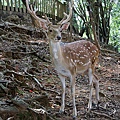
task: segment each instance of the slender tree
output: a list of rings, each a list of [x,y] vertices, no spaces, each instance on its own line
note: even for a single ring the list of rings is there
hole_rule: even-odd
[[[78,1],[76,7],[75,5],[75,10],[78,16],[80,17],[84,24],[83,24],[84,26],[82,28],[86,29],[82,31],[82,32],[86,32],[87,37],[91,39],[93,39],[93,37],[96,43],[97,44],[101,43],[102,44],[107,44],[109,43],[110,27],[110,17],[113,4],[112,0],[84,0],[80,1],[82,0],[76,0]],[[81,33],[81,31],[79,32]]]

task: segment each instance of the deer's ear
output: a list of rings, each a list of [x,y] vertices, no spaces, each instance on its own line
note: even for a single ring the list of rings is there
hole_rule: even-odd
[[[61,32],[63,30],[67,30],[70,24],[70,22],[68,22],[64,24],[61,26]]]

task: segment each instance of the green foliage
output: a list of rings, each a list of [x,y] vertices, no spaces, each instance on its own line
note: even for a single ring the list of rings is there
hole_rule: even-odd
[[[6,6],[10,5],[8,6],[19,7],[21,8],[23,5],[22,1],[20,0],[3,0],[2,3],[2,5]],[[0,0],[0,2],[1,2],[1,1]]]
[[[120,7],[120,2],[116,3],[118,4],[114,4],[114,5],[111,12],[111,19],[110,28],[111,26],[110,33],[110,40],[109,44],[111,44],[115,47],[118,48],[119,52],[120,52],[120,9],[119,5]]]
[[[76,13],[80,19],[78,21],[80,22],[77,22],[80,28],[78,28],[79,30],[86,25],[86,28],[89,30],[87,35],[93,34],[93,32],[91,28],[91,23],[89,17],[88,10],[88,6],[91,7],[91,10],[93,14],[93,19],[95,22],[96,31],[100,31],[96,33],[99,37],[99,42],[102,44],[108,44],[112,45],[115,49],[115,50],[119,50],[120,53],[120,6],[120,0],[119,1],[118,3],[118,0],[100,0],[99,2],[94,0],[90,2],[89,0],[75,0],[75,9]]]

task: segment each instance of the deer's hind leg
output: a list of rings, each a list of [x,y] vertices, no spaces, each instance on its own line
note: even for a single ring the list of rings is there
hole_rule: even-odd
[[[95,90],[96,99],[97,105],[99,102],[99,81],[97,75],[94,74],[93,78],[93,82]]]
[[[75,79],[76,75],[72,75],[72,73],[70,78],[71,84],[71,93],[73,101],[73,118],[75,119],[77,117],[77,113],[75,99],[75,82],[76,80]]]
[[[89,91],[90,89],[89,98],[88,107],[88,111],[90,111],[92,107],[92,94],[93,82],[93,72],[91,68],[88,69],[89,82]]]

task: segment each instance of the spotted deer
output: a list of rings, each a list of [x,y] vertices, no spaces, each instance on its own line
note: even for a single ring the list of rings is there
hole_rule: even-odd
[[[65,78],[68,77],[70,78],[71,88],[71,93],[73,101],[73,117],[77,117],[77,113],[75,101],[75,78],[78,73],[82,74],[87,71],[88,72],[89,80],[89,85],[90,89],[88,106],[88,110],[90,110],[92,107],[92,90],[93,84],[95,85],[96,95],[96,99],[98,103],[99,99],[99,84],[98,80],[94,74],[96,74],[94,72],[95,66],[98,60],[99,51],[97,47],[92,43],[86,40],[81,40],[69,43],[65,43],[61,42],[62,38],[61,36],[61,32],[68,29],[72,15],[72,6],[70,2],[69,5],[69,14],[64,13],[64,16],[62,20],[55,25],[52,24],[46,15],[45,14],[45,19],[41,18],[36,15],[36,11],[33,11],[32,7],[29,7],[29,5],[28,0],[26,0],[26,4],[28,12],[37,20],[39,21],[40,27],[44,30],[49,41],[50,51],[51,57],[54,64],[56,70],[61,81],[63,90],[62,91],[62,101],[60,109],[60,112],[64,112],[65,104],[65,89],[66,87],[65,82]]]

